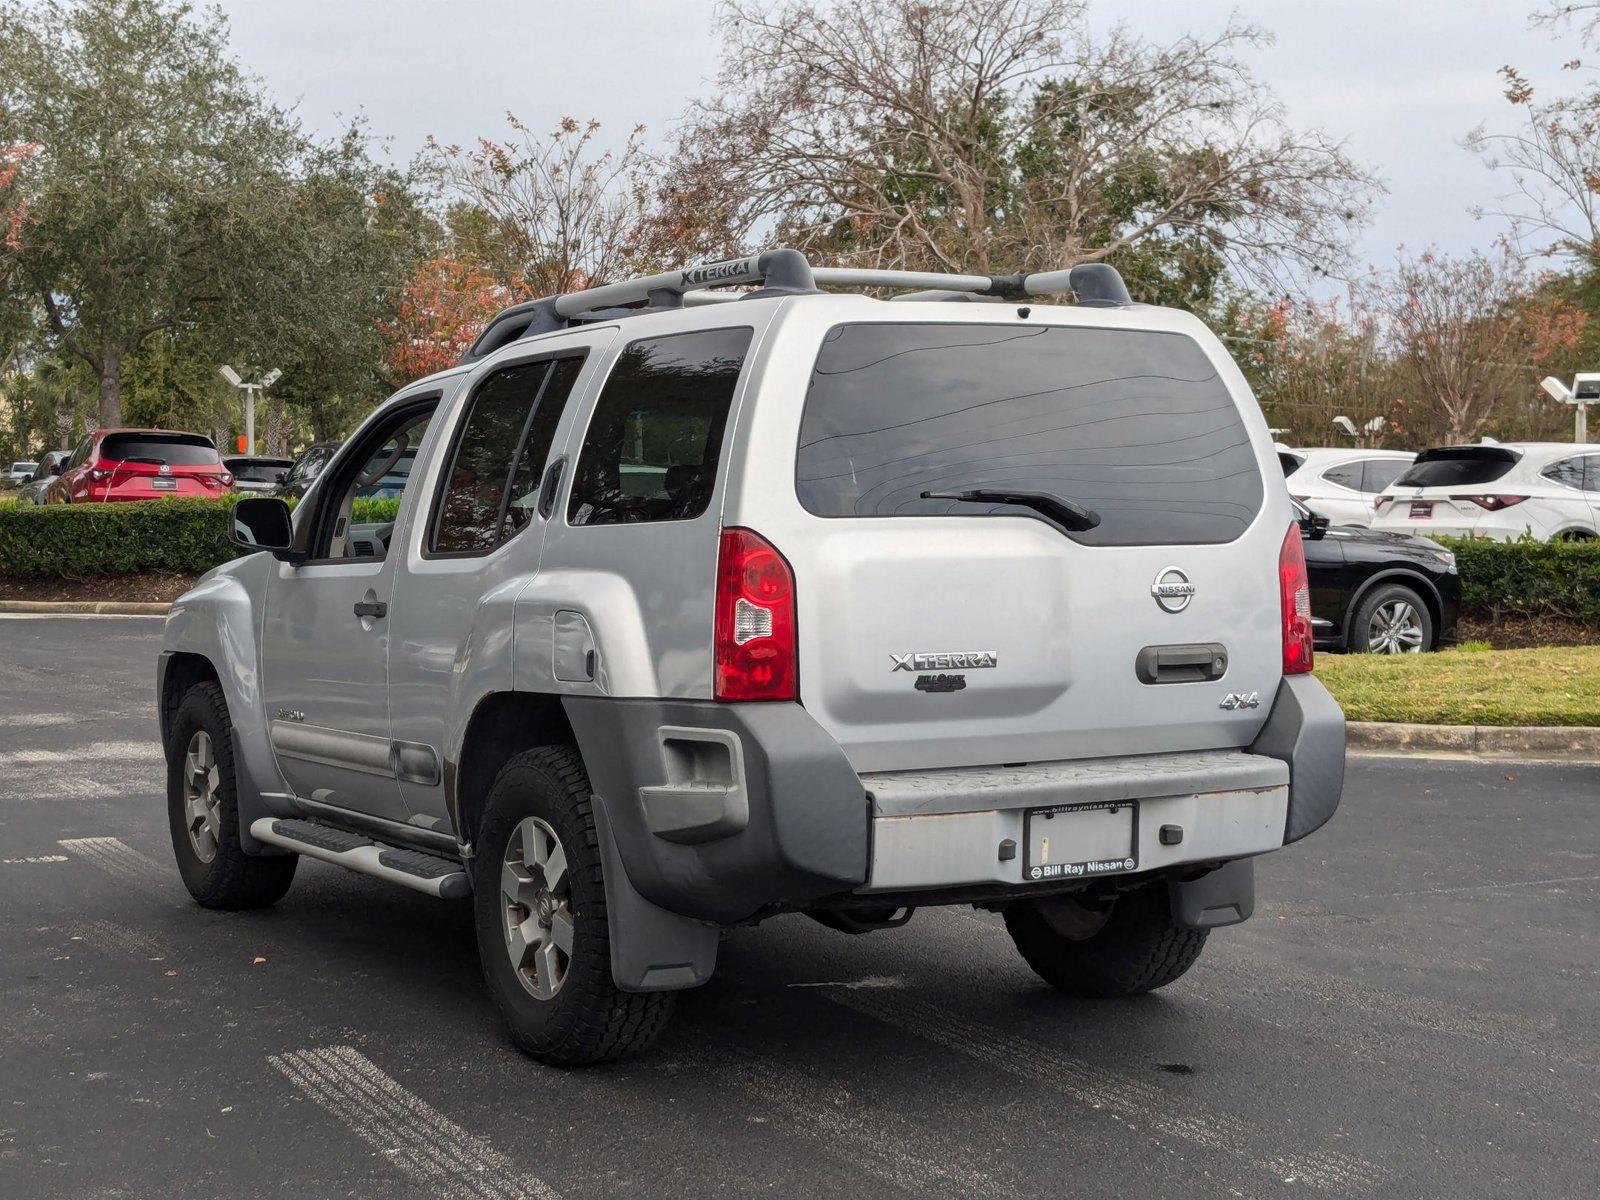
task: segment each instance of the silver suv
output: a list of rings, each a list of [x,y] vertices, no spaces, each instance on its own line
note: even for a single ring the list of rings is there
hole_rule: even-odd
[[[473,907],[485,981],[517,1044],[548,1063],[592,1063],[644,1047],[662,1028],[675,993],[711,977],[723,928],[799,911],[850,934],[897,926],[920,906],[970,904],[999,912],[1025,961],[1054,987],[1079,996],[1129,996],[1171,983],[1197,959],[1211,928],[1244,920],[1253,911],[1253,857],[1303,837],[1330,819],[1343,787],[1343,715],[1314,677],[1305,557],[1269,432],[1245,381],[1217,339],[1191,314],[1137,305],[1106,266],[1002,278],[820,268],[785,250],[522,304],[494,320],[459,367],[409,385],[367,418],[294,509],[267,497],[239,501],[233,538],[251,552],[213,571],[171,608],[157,675],[173,841],[182,877],[200,904],[233,909],[275,902],[306,855]],[[372,485],[411,460],[398,500],[372,497]],[[1077,303],[1042,307],[1034,297],[1061,293]]]

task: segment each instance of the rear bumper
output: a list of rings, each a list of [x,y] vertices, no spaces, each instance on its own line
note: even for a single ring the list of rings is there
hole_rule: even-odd
[[[1299,839],[1329,820],[1340,799],[1344,767],[1344,719],[1337,705],[1314,676],[1284,678],[1265,727],[1247,750],[1151,755],[1026,766],[858,776],[832,738],[798,705],[566,697],[566,707],[629,885],[650,906],[699,921],[727,925],[771,912],[847,902],[851,895],[926,893],[928,901],[968,893],[993,896],[1078,886],[1078,879],[1037,883],[1023,878],[1022,824],[1029,808],[1091,800],[1139,800],[1138,875],[1246,858]],[[1168,845],[1159,836],[1166,824],[1182,828],[1182,841]],[[1055,854],[1065,862],[1071,847],[1059,846]]]

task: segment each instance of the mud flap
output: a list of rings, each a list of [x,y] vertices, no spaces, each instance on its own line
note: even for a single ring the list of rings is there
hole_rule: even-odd
[[[706,984],[714,972],[720,937],[719,927],[666,911],[641,897],[630,883],[618,852],[605,802],[599,795],[590,797],[599,843],[604,877],[613,979],[618,988],[629,993],[678,990]]]
[[[1253,914],[1255,896],[1253,859],[1240,859],[1228,863],[1193,881],[1169,883],[1169,889],[1173,919],[1181,927],[1191,929],[1209,929],[1241,923]]]

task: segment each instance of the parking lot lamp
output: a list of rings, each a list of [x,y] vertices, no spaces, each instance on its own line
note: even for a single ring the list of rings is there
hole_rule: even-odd
[[[255,452],[255,406],[257,397],[281,377],[281,370],[274,368],[257,380],[248,383],[229,365],[224,364],[218,371],[229,383],[244,392],[245,435],[246,441],[245,453],[252,456]]]

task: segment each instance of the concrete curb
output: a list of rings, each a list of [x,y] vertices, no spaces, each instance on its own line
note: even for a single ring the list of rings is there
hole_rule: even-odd
[[[38,601],[0,600],[0,614],[85,615],[165,615],[170,610],[170,602],[92,601]]]
[[[1508,727],[1433,725],[1380,722],[1350,722],[1347,727],[1347,745],[1350,750],[1391,753],[1408,752],[1442,752],[1490,757],[1560,759],[1580,761],[1600,761],[1600,727]]]

